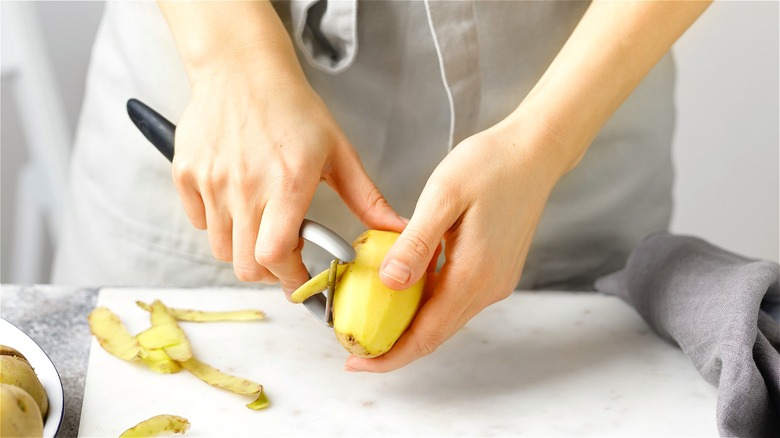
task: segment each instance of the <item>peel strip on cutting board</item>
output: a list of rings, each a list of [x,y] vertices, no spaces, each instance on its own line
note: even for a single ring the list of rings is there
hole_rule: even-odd
[[[132,437],[152,437],[170,433],[179,434],[185,433],[190,427],[189,421],[185,418],[174,415],[164,414],[152,417],[139,423],[121,434],[119,438]]]
[[[194,322],[214,322],[233,321],[238,322],[262,320],[265,319],[265,313],[259,310],[249,309],[230,311],[202,311],[198,310],[174,308],[168,307],[169,312],[177,321]],[[151,311],[151,305],[141,301],[136,301],[136,304],[141,308],[147,311]]]
[[[160,374],[173,374],[179,372],[182,368],[180,364],[172,359],[161,349],[146,349],[146,356],[142,358],[143,363],[147,365],[151,370]]]
[[[238,394],[253,395],[257,395],[257,398],[246,406],[251,409],[262,409],[267,407],[271,404],[263,391],[263,385],[249,380],[227,374],[194,358],[180,363],[183,368],[210,385]]]
[[[145,353],[143,349],[135,337],[132,336],[116,314],[106,307],[97,307],[89,314],[88,319],[90,330],[104,350],[121,359],[128,361],[133,361],[142,358]]]
[[[257,410],[267,408],[270,404],[261,384],[227,374],[198,360],[192,356],[190,344],[183,331],[178,325],[172,311],[159,300],[155,300],[148,308],[152,327],[133,337],[126,329],[117,315],[105,307],[97,307],[89,316],[90,327],[103,348],[119,358],[130,357],[128,345],[132,346],[134,350],[133,360],[141,359],[152,370],[159,373],[167,374],[179,372],[183,368],[210,385],[238,394],[256,396],[255,400],[246,405],[250,409]],[[171,352],[182,357],[188,353],[187,359],[177,359]]]
[[[153,327],[160,331],[159,336],[162,337],[175,336],[177,339],[172,345],[160,346],[171,359],[178,361],[186,361],[192,357],[191,346],[184,332],[178,325],[176,320],[169,312],[168,308],[159,300],[155,300],[151,305],[150,318]],[[171,332],[176,333],[173,336]]]

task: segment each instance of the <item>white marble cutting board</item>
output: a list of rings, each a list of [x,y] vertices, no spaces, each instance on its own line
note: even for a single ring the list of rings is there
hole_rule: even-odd
[[[193,289],[183,290],[103,289],[97,302],[114,310],[134,334],[148,327],[147,314],[135,306],[134,301],[160,299],[169,306],[216,310],[255,307],[267,312],[267,321],[248,323],[182,323],[198,358],[222,370],[263,383],[272,404],[267,410],[253,411],[243,406],[252,399],[210,387],[186,372],[164,376],[112,357],[92,341],[79,436],[116,436],[139,421],[161,413],[182,415],[192,422],[188,437],[291,436],[311,437],[554,436],[716,436],[716,390],[704,381],[681,351],[658,338],[632,309],[617,298],[588,294],[554,293],[518,293],[481,313],[434,354],[396,372],[385,374],[349,373],[342,370],[347,355],[329,330],[311,316],[305,308],[287,303],[278,290]]]

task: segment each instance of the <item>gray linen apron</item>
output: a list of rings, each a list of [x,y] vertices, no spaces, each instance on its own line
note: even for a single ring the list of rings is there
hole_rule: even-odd
[[[520,103],[567,39],[587,7],[585,2],[431,2],[309,0],[274,4],[293,39],[307,76],[360,154],[369,175],[397,211],[408,218],[429,175],[446,154],[463,139],[500,121]],[[108,2],[95,44],[72,164],[70,196],[54,274],[56,283],[87,285],[166,285],[170,286],[251,285],[237,281],[230,265],[213,259],[205,231],[195,230],[186,218],[171,178],[170,164],[138,133],[125,114],[125,101],[131,97],[142,99],[176,123],[189,98],[189,86],[167,25],[153,2]],[[519,289],[590,289],[594,278],[622,267],[628,254],[645,234],[668,226],[672,204],[671,146],[674,118],[674,67],[669,55],[658,64],[600,132],[579,166],[563,178],[551,195],[529,253]],[[364,230],[329,187],[321,186],[306,216],[327,225],[350,241]],[[304,258],[311,271],[323,269],[327,262],[322,253],[306,248]]]

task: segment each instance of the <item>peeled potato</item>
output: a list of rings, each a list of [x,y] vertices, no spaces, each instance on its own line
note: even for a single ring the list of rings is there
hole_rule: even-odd
[[[4,437],[42,437],[43,433],[43,418],[36,402],[31,395],[22,389],[13,385],[2,383],[0,386],[0,435]]]

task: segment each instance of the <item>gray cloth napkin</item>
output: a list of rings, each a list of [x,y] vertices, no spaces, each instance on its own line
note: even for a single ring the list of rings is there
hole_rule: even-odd
[[[634,308],[661,337],[680,347],[693,363],[705,380],[718,388],[717,421],[721,436],[754,437],[780,437],[780,267],[777,263],[750,259],[723,250],[695,237],[672,235],[663,231],[648,235],[631,253],[623,270],[597,279],[595,286],[598,291],[619,296]]]

